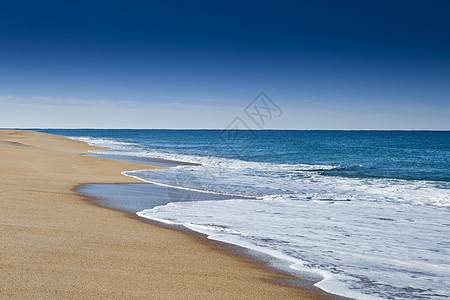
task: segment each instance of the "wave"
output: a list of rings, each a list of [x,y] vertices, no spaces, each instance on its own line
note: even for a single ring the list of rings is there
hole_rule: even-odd
[[[109,150],[101,150],[89,151],[98,154],[116,155],[142,157],[156,158],[171,161],[178,161],[212,167],[233,168],[239,169],[245,161],[247,167],[253,167],[253,163],[256,166],[262,163],[257,162],[247,161],[237,159],[233,159],[215,156],[213,153],[205,153],[205,155],[195,155],[183,154],[175,152],[145,147],[137,143],[124,142],[113,139],[103,138],[81,137],[68,137],[72,139],[86,142],[94,146],[110,148]],[[305,171],[314,171],[338,169],[343,167],[336,165],[330,165],[294,164],[295,168]],[[289,164],[263,163],[269,166],[277,166],[281,168],[289,168],[293,165]]]
[[[376,297],[362,294],[348,288],[341,282],[343,275],[337,275],[325,270],[315,267],[304,261],[285,254],[281,251],[275,250],[268,247],[260,246],[248,241],[249,235],[243,232],[236,231],[225,226],[209,225],[201,225],[190,222],[186,223],[180,223],[173,220],[159,218],[152,215],[153,212],[165,207],[155,207],[154,209],[141,211],[136,213],[140,217],[167,224],[181,226],[205,235],[209,239],[238,246],[255,252],[264,254],[276,259],[283,264],[283,262],[292,270],[316,281],[315,285],[325,291],[346,297],[351,297],[357,299],[365,299],[369,300],[376,299],[383,299]],[[166,206],[177,208],[181,203],[171,203]],[[234,201],[232,200],[223,200],[226,201]]]
[[[118,155],[153,158],[199,164],[201,166],[179,166],[166,170],[143,170],[124,172],[125,176],[131,176],[146,182],[188,190],[243,197],[266,197],[270,196],[295,198],[299,200],[336,201],[359,199],[367,201],[386,202],[398,202],[406,204],[427,205],[450,207],[450,183],[433,181],[384,178],[357,178],[325,175],[323,171],[332,171],[358,168],[358,165],[349,166],[331,165],[291,164],[284,164],[248,161],[214,156],[205,156],[184,154],[148,148],[136,143],[123,142],[113,139],[85,137],[71,137],[96,146],[108,147],[112,150],[97,150],[92,152],[99,154]]]
[[[420,298],[427,299],[439,299],[448,292],[441,281],[450,276],[447,253],[442,250],[450,244],[443,245],[450,228],[444,227],[450,215],[447,210],[436,211],[436,207],[411,207],[398,203],[388,203],[382,206],[378,203],[359,201],[330,202],[312,201],[299,201],[292,199],[280,197],[250,200],[237,200],[176,202],[136,213],[142,217],[176,225],[181,225],[195,231],[205,234],[212,239],[232,244],[263,253],[283,261],[292,269],[299,271],[298,275],[311,277],[311,273],[316,274],[317,286],[326,291],[343,296],[359,299],[391,298],[402,299]],[[429,220],[428,215],[433,215],[433,221]]]
[[[253,167],[241,167],[237,169],[220,169],[201,166],[180,166],[167,170],[143,170],[123,172],[124,175],[131,176],[144,181],[184,189],[235,196],[250,197],[285,197],[305,201],[315,200],[320,201],[351,201],[356,199],[365,201],[380,202],[395,202],[416,205],[430,205],[444,207],[450,207],[450,191],[447,184],[425,181],[418,181],[391,179],[369,179],[351,178],[321,175],[316,172],[299,170],[294,166],[284,169],[277,166],[268,169],[266,165],[260,165],[259,169],[252,163]]]

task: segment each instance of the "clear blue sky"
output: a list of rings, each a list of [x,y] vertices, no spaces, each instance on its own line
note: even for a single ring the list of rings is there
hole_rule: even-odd
[[[450,0],[409,1],[347,1],[194,1],[17,1],[0,1],[0,127],[185,128],[224,128],[238,115],[245,121],[244,108],[263,90],[283,109],[283,115],[267,124],[267,128],[316,129],[450,129]]]

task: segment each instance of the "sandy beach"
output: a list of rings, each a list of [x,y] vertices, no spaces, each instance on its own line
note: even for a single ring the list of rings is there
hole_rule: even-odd
[[[334,297],[317,289],[293,287],[287,283],[294,281],[291,276],[267,268],[264,263],[256,261],[238,253],[235,249],[196,235],[143,222],[128,214],[91,204],[86,197],[74,191],[77,186],[88,183],[131,183],[139,181],[120,174],[125,170],[148,169],[149,165],[117,161],[81,155],[94,147],[84,143],[53,135],[28,131],[0,130],[0,298],[225,298],[282,298],[329,299]]]

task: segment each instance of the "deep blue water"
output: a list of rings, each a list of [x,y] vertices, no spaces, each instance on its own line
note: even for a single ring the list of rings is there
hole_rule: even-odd
[[[290,164],[330,165],[341,167],[328,170],[320,170],[321,174],[326,175],[343,176],[364,178],[368,177],[405,179],[410,180],[430,180],[450,182],[450,131],[300,131],[288,130],[236,131],[208,130],[119,130],[87,129],[45,129],[40,131],[67,136],[80,137],[87,136],[97,138],[109,138],[119,141],[134,143],[140,148],[149,148],[160,151],[203,156],[213,156],[238,159],[250,161]]]

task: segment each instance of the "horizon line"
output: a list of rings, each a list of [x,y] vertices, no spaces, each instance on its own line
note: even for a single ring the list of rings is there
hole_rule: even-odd
[[[117,128],[95,127],[1,127],[0,130],[34,130],[32,129],[43,130],[49,129],[58,130],[229,130],[252,131],[282,131],[280,130],[287,131],[450,131],[450,129],[296,129],[288,128],[290,129],[280,128],[262,128],[238,129],[216,128]]]

